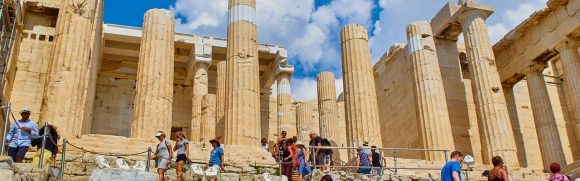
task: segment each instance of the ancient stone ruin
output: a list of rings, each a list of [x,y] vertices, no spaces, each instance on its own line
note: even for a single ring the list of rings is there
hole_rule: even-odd
[[[314,132],[330,140],[334,147],[360,147],[365,141],[380,148],[409,148],[418,150],[383,151],[388,168],[399,158],[398,167],[420,168],[416,170],[390,170],[384,175],[354,175],[345,168],[329,174],[342,180],[416,180],[439,179],[438,170],[446,160],[450,151],[458,150],[475,158],[472,172],[467,173],[471,178],[482,179],[480,171],[490,168],[492,156],[502,156],[518,180],[544,180],[550,163],[556,162],[565,165],[570,174],[580,177],[580,106],[580,0],[547,0],[547,7],[533,14],[493,46],[490,41],[486,19],[494,13],[494,8],[474,0],[447,3],[430,21],[411,22],[406,28],[408,42],[391,46],[376,64],[372,65],[367,28],[357,24],[346,25],[340,32],[344,93],[336,95],[335,75],[331,72],[320,72],[317,77],[317,100],[293,101],[290,82],[296,68],[288,60],[287,50],[281,45],[259,44],[257,32],[255,0],[228,0],[229,18],[226,38],[174,33],[174,16],[170,10],[152,8],[143,15],[143,28],[103,23],[103,0],[5,0],[10,24],[14,24],[14,32],[5,31],[9,47],[2,55],[2,107],[2,122],[12,119],[6,113],[6,105],[11,104],[12,114],[24,106],[31,109],[31,118],[41,124],[48,122],[57,127],[62,138],[71,144],[66,150],[64,180],[88,180],[95,169],[98,175],[107,175],[106,171],[100,170],[93,152],[108,155],[131,155],[124,158],[131,166],[146,160],[146,150],[156,147],[155,132],[164,131],[172,139],[177,131],[184,132],[191,142],[191,159],[198,164],[207,162],[211,148],[208,141],[217,138],[223,143],[226,154],[226,168],[222,180],[259,180],[263,173],[276,174],[278,166],[271,153],[260,148],[260,139],[267,138],[271,151],[282,130],[304,142],[310,141],[308,134]],[[14,169],[29,167],[2,159],[0,178],[12,179],[21,173]],[[353,150],[335,148],[338,165],[348,166],[353,157]],[[42,171],[29,168],[32,178],[44,178]],[[113,170],[115,174],[151,175],[147,173]],[[320,171],[307,178],[321,178]],[[444,150],[448,152],[427,151],[423,149]],[[110,165],[116,157],[107,157]]]

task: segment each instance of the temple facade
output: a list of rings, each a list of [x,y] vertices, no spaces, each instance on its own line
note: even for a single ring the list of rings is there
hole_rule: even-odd
[[[151,9],[144,14],[143,27],[103,24],[103,0],[21,0],[22,11],[18,19],[19,25],[3,91],[5,99],[15,110],[27,106],[32,112],[31,119],[42,123],[46,121],[57,126],[63,137],[90,148],[113,152],[135,151],[143,148],[138,146],[113,149],[108,145],[91,144],[95,137],[106,139],[126,139],[123,144],[140,143],[154,138],[154,132],[161,130],[167,133],[184,132],[190,141],[202,143],[217,137],[226,145],[239,146],[230,148],[250,150],[258,149],[260,139],[267,138],[272,146],[281,130],[308,142],[308,132],[314,132],[328,138],[336,146],[360,146],[365,142],[382,147],[458,150],[475,157],[477,164],[489,164],[492,156],[502,156],[510,167],[522,167],[541,170],[554,161],[567,165],[580,159],[580,58],[578,44],[580,37],[580,1],[549,0],[545,9],[536,12],[493,46],[489,38],[486,20],[495,11],[492,7],[473,1],[449,2],[430,21],[412,22],[407,28],[406,43],[393,45],[375,65],[371,64],[367,29],[361,25],[349,24],[341,30],[343,94],[335,92],[335,74],[324,71],[317,76],[317,99],[298,102],[292,99],[291,80],[295,67],[289,63],[287,50],[281,45],[259,44],[256,28],[256,2],[252,0],[229,0],[228,39],[198,35],[174,33],[174,15],[169,10]],[[399,157],[443,162],[447,155],[431,152],[400,152]],[[346,163],[349,159],[347,151],[339,151],[339,158]]]

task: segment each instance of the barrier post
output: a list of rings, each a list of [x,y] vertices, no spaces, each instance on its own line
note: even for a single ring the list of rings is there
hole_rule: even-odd
[[[66,150],[67,140],[65,139],[63,139],[62,157],[61,160],[61,169],[59,178],[62,179],[64,178],[65,165],[66,155]]]
[[[444,150],[444,154],[445,160],[447,163],[449,161],[448,158],[449,160],[448,155],[448,150]]]
[[[148,172],[149,172],[151,157],[152,150],[151,147],[148,147],[147,154],[147,158],[145,171]]]
[[[313,155],[312,158],[313,158],[313,162],[314,168],[313,170],[316,170],[317,165],[316,161],[317,153],[315,151],[315,147],[317,146],[313,146],[312,149],[311,155]]]
[[[393,151],[394,165],[394,175],[397,175],[398,170],[397,167],[397,159],[398,153],[397,151]]]
[[[44,151],[46,144],[46,140],[48,128],[48,122],[45,121],[44,128],[44,132],[42,136],[42,141],[40,153],[40,157],[38,165],[39,170],[40,169],[42,169],[44,156]]]
[[[2,142],[1,155],[4,156],[5,154],[6,140],[8,127],[10,120],[11,106],[11,102],[8,102],[6,109],[4,128],[3,133]]]

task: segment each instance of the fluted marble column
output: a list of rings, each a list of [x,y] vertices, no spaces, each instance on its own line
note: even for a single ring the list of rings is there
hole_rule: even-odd
[[[312,116],[313,112],[312,110],[312,106],[307,103],[301,103],[297,106],[296,111],[296,123],[298,136],[299,140],[304,141],[305,141],[309,140],[308,135],[309,137],[309,133],[313,131],[318,132],[318,130],[314,130],[312,129],[313,125],[312,120],[313,122],[313,118]]]
[[[154,133],[159,130],[163,131],[167,134],[171,133],[172,121],[173,84],[174,72],[174,18],[172,12],[162,9],[151,9],[146,12],[143,21],[143,34],[141,42],[136,85],[136,94],[134,102],[135,107],[134,109],[131,133],[131,137],[136,138],[151,138]]]
[[[77,8],[79,11],[60,11],[59,14],[55,32],[55,41],[48,72],[48,79],[42,107],[41,120],[48,121],[58,127],[62,137],[78,137],[82,134],[85,105],[82,100],[87,94],[87,90],[81,87],[86,87],[85,83],[89,77],[85,76],[87,70],[90,70],[91,55],[92,49],[98,47],[92,47],[91,41],[94,37],[93,28],[96,22],[101,22],[95,20],[100,12],[100,8],[102,1],[92,0],[63,0],[61,7],[64,9],[70,9]],[[76,7],[80,2],[84,3],[84,6]]]
[[[254,146],[259,145],[261,137],[260,116],[260,90],[257,34],[255,0],[229,0],[229,18],[227,42],[227,83],[226,114],[225,135],[224,139],[226,144]]]
[[[190,127],[191,135],[191,141],[202,141],[201,127],[202,115],[202,102],[203,96],[208,95],[208,69],[211,64],[211,48],[204,48],[207,46],[202,44],[196,44],[195,47],[196,54],[195,52],[193,63],[194,63],[193,80],[192,106],[192,112],[191,129]],[[202,51],[205,49],[209,51]],[[215,129],[215,124],[213,128]]]
[[[372,144],[380,147],[382,144],[379,121],[378,108],[373,71],[371,64],[370,50],[368,44],[368,33],[366,28],[361,25],[355,24],[349,24],[344,27],[341,32],[342,63],[342,67],[344,87],[345,111],[347,132],[347,142],[349,146],[361,146],[363,141],[368,141]]]
[[[578,42],[573,40],[568,39],[561,43],[556,46],[556,49],[559,53],[560,57],[560,61],[562,61],[562,66],[564,74],[564,81],[568,88],[565,92],[566,99],[568,104],[568,109],[574,119],[573,123],[575,126],[577,140],[580,140],[580,55],[578,51]]]
[[[227,63],[225,60],[221,60],[217,63],[216,94],[216,101],[217,105],[216,110],[216,118],[217,122],[216,129],[216,136],[219,137],[224,135],[225,125],[225,117],[226,89],[226,79]]]
[[[293,73],[294,69],[293,67],[285,67],[279,66],[277,73],[277,89],[278,115],[278,119],[280,132],[286,131],[289,136],[297,136],[296,125],[296,119],[292,110],[292,101],[290,83],[290,77]]]
[[[330,72],[320,72],[317,77],[317,85],[318,105],[320,132],[321,136],[332,140],[336,140],[339,136],[338,123],[338,106],[336,100],[336,86],[335,77],[334,73]]]
[[[518,167],[519,163],[517,159],[516,148],[514,137],[510,123],[507,107],[500,79],[495,62],[495,58],[489,36],[485,19],[494,11],[487,9],[478,9],[478,4],[472,4],[475,2],[470,1],[463,5],[459,19],[462,24],[462,28],[466,47],[470,73],[477,114],[480,122],[480,127],[484,135],[482,140],[483,154],[484,159],[488,164],[493,156],[501,156],[509,167]]]
[[[542,71],[543,72],[545,65],[531,65],[524,73],[526,76],[529,94],[530,97],[532,110],[538,136],[538,139],[545,169],[549,169],[550,164],[555,162],[566,166],[566,161],[558,130],[554,113]]]
[[[215,138],[216,136],[215,132],[216,128],[216,95],[214,94],[207,94],[203,96],[202,97],[201,121],[200,138],[201,142],[207,142],[210,140]]]
[[[412,67],[415,97],[415,107],[419,124],[423,148],[430,149],[440,149],[455,150],[453,139],[452,132],[443,83],[436,50],[430,23],[426,22],[417,22],[407,25],[408,51]],[[444,154],[433,152],[424,152],[425,159],[433,161],[442,161],[446,159]]]

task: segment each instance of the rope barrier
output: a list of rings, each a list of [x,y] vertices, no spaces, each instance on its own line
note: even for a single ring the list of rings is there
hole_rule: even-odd
[[[137,153],[129,154],[120,154],[104,153],[100,153],[95,151],[87,150],[83,148],[72,144],[73,143],[67,142],[67,144],[82,151],[98,155],[109,156],[121,157],[132,156],[140,156],[141,154],[148,153],[149,151],[149,150]]]

